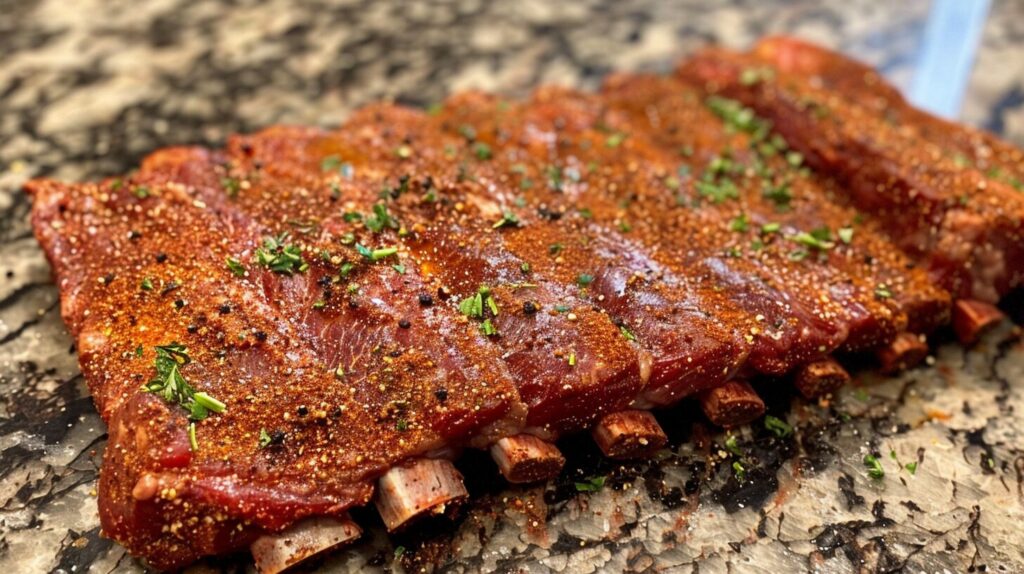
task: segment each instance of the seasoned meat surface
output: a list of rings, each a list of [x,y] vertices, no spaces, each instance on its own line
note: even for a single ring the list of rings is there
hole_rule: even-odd
[[[900,113],[898,106],[886,107],[884,111],[861,105],[802,76],[769,66],[764,59],[720,49],[708,49],[680,65],[679,75],[709,93],[737,99],[771,122],[774,128],[800,151],[811,165],[840,179],[849,198],[859,209],[876,217],[895,243],[928,267],[935,281],[958,296],[994,302],[1024,282],[1024,210],[1018,180],[988,177],[976,164],[965,160],[949,142],[970,140],[964,128],[922,121],[919,114]]]
[[[83,372],[110,433],[98,496],[104,532],[159,568],[179,568],[202,556],[230,553],[309,516],[339,516],[371,499],[377,477],[410,458],[448,456],[523,432],[549,439],[590,428],[604,415],[630,408],[666,407],[735,379],[775,381],[833,353],[874,351],[906,332],[924,335],[948,321],[952,295],[994,300],[1021,282],[1020,194],[1012,189],[1020,167],[1013,146],[940,120],[927,120],[860,64],[777,38],[749,54],[707,50],[670,77],[614,75],[597,94],[543,87],[521,102],[475,92],[454,95],[429,112],[384,103],[364,108],[336,131],[281,126],[231,138],[224,149],[174,148],[155,152],[131,176],[86,184],[32,181],[33,224],[60,286],[62,315],[76,340]]]

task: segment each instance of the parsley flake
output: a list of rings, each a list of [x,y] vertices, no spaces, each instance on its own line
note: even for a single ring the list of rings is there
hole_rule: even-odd
[[[290,237],[286,232],[276,236],[264,237],[263,245],[257,249],[255,256],[256,262],[276,273],[291,275],[296,272],[304,272],[309,269],[309,264],[303,259],[301,250],[297,245],[287,243]]]
[[[155,365],[156,376],[143,386],[143,390],[158,395],[167,402],[177,404],[189,411],[189,420],[198,421],[206,419],[210,412],[221,413],[226,410],[226,405],[203,391],[197,391],[191,386],[180,372],[180,368],[192,362],[186,347],[175,341],[168,345],[155,347],[156,353]]]
[[[575,488],[577,492],[595,492],[599,491],[604,487],[606,479],[604,476],[594,476],[596,477],[591,477],[581,482],[575,482]]]
[[[233,274],[238,277],[241,277],[245,275],[246,271],[240,260],[229,256],[225,258],[225,263],[227,267],[231,272]]]
[[[517,216],[513,212],[505,210],[500,219],[492,225],[493,230],[506,227],[518,227],[520,222]]]
[[[793,430],[792,426],[780,419],[771,415],[765,416],[764,424],[766,429],[774,433],[778,438],[783,438],[792,434]]]
[[[884,470],[878,458],[871,454],[867,454],[863,459],[863,464],[867,467],[869,476],[874,479],[882,479],[885,474]]]

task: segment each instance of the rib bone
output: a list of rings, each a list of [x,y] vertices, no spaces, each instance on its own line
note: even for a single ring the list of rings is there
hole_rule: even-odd
[[[880,371],[884,374],[893,374],[914,367],[926,358],[929,350],[927,345],[920,336],[909,332],[899,333],[892,343],[878,350],[876,354],[880,364]]]
[[[378,491],[375,504],[389,532],[399,529],[415,518],[426,513],[443,514],[449,505],[460,501],[468,496],[462,477],[450,461],[441,459],[416,459],[391,468],[378,480]]]
[[[512,483],[525,483],[543,481],[558,475],[565,462],[565,458],[556,446],[535,436],[526,434],[519,434],[498,440],[490,449],[492,457],[507,480]]]
[[[640,410],[628,410],[609,414],[602,418],[592,431],[593,438],[606,457],[617,459],[646,458],[667,444],[667,436],[651,412]]]
[[[310,518],[298,523],[279,533],[264,535],[251,544],[250,548],[258,571],[262,574],[277,574],[301,562],[358,538],[362,530],[347,516],[342,518],[322,517]]]
[[[954,305],[952,317],[953,327],[960,342],[965,346],[973,345],[986,332],[1001,322],[1005,316],[1003,312],[993,305],[981,301],[966,299],[959,299]]]
[[[826,358],[803,365],[798,369],[794,378],[794,385],[805,398],[814,399],[833,392],[850,381],[850,375],[838,362],[831,358]]]
[[[745,424],[763,415],[765,410],[765,406],[763,401],[746,381],[732,380],[721,386],[709,390],[701,395],[701,405],[705,414],[712,423],[727,428]]]

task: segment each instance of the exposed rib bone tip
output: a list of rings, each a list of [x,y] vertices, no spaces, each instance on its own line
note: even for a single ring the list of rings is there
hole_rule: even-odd
[[[878,350],[876,354],[880,364],[880,371],[884,374],[893,374],[916,366],[926,358],[929,351],[927,344],[922,340],[920,336],[909,332],[899,333],[892,343]]]
[[[490,449],[491,455],[502,474],[511,483],[527,483],[547,480],[559,474],[565,462],[565,458],[555,445],[532,435],[520,434],[500,439]]]
[[[701,405],[705,414],[711,422],[721,427],[728,428],[748,423],[762,416],[765,411],[764,402],[747,382],[734,380],[707,391],[701,395]]]
[[[450,504],[457,503],[468,496],[462,476],[450,461],[441,459],[424,459],[407,462],[389,469],[378,481],[378,490],[375,504],[389,532],[399,529],[415,518],[426,513],[443,514]]]
[[[592,435],[598,446],[607,457],[617,459],[646,458],[666,445],[668,440],[665,433],[651,412],[640,410],[628,410],[609,414],[603,417],[592,430]]]
[[[984,333],[1000,323],[1006,315],[992,304],[976,300],[960,299],[955,302],[952,315],[952,324],[959,340],[964,345],[972,345],[978,341]]]
[[[362,530],[349,518],[317,517],[304,520],[279,533],[260,536],[250,547],[256,567],[260,574],[277,574],[301,562],[354,540],[360,536]]]
[[[850,375],[837,361],[831,358],[827,358],[808,363],[798,368],[793,380],[796,388],[805,398],[815,399],[833,392],[850,381]]]

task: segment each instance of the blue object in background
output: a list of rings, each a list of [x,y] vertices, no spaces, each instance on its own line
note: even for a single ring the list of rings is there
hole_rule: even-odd
[[[934,0],[924,34],[923,44],[920,58],[909,95],[911,102],[936,114],[951,119],[956,119],[959,115],[964,94],[969,81],[977,46],[980,40],[989,8],[990,0]]]

